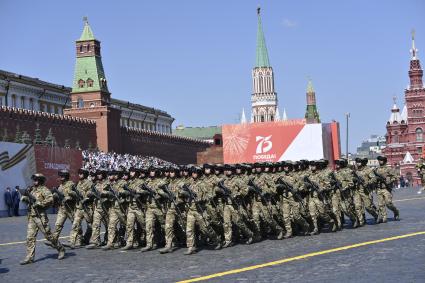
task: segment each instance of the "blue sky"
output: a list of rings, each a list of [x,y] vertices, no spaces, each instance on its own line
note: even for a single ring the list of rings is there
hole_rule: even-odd
[[[365,138],[374,133],[384,134],[393,96],[397,96],[400,104],[403,100],[403,91],[408,83],[409,50],[411,46],[410,30],[416,28],[416,45],[425,65],[425,1],[373,1],[367,0],[345,1],[254,1],[250,0],[228,1],[78,1],[40,1],[0,0],[1,43],[0,48],[0,68],[68,86],[72,84],[75,56],[74,41],[80,36],[83,26],[82,18],[87,15],[95,35],[102,43],[102,56],[110,90],[115,98],[124,99],[166,110],[177,119],[173,125],[202,126],[236,123],[243,107],[249,113],[251,88],[251,70],[255,61],[256,25],[256,7],[260,4],[262,8],[262,19],[271,64],[275,72],[275,82],[281,113],[284,107],[290,119],[303,117],[305,109],[305,90],[308,76],[312,78],[316,93],[320,115],[323,121],[337,120],[341,122],[341,138],[345,145],[345,113],[350,111],[350,147],[352,151]]]

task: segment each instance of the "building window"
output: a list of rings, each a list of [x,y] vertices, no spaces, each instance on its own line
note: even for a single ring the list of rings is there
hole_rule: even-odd
[[[417,149],[417,153],[422,156],[422,147],[418,147]]]
[[[12,95],[11,98],[12,100],[11,103],[12,101],[11,105],[12,107],[16,107],[16,95]]]
[[[93,80],[89,78],[88,80],[87,78],[87,87],[93,87],[93,83],[94,81]]]
[[[29,101],[29,108],[30,110],[34,110],[34,103],[32,98],[30,98]]]
[[[78,82],[79,89],[80,88],[84,88],[85,83],[84,80],[80,79]]]
[[[54,112],[55,114],[59,114],[58,106],[54,106]]]
[[[396,133],[396,135],[394,135],[393,143],[399,143],[399,137]]]
[[[87,46],[87,50],[89,53],[90,49],[90,44],[88,44]]]
[[[270,115],[270,121],[274,121],[274,116],[272,115]]]
[[[22,96],[20,100],[21,100],[21,108],[25,109],[25,97]]]
[[[417,128],[416,131],[416,141],[418,142],[422,142],[423,140],[423,130],[421,128]]]
[[[83,51],[83,47],[84,46],[80,45],[79,49],[82,54]]]
[[[84,106],[84,102],[82,98],[78,98],[77,103],[77,107],[79,108],[83,108]]]

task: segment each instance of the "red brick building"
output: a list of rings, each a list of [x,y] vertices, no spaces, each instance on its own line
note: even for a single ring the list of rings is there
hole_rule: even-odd
[[[409,86],[405,91],[405,105],[401,113],[395,101],[392,109],[390,118],[387,123],[386,127],[387,131],[386,138],[387,146],[384,150],[384,154],[387,156],[389,165],[400,168],[401,174],[409,179],[417,181],[418,177],[414,166],[420,157],[422,157],[425,143],[424,137],[425,123],[425,90],[422,79],[423,73],[417,53],[413,32],[412,37],[412,44],[410,64],[410,68],[408,73],[410,80]]]

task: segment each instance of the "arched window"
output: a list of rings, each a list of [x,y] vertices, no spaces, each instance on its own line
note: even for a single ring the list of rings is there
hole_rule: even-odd
[[[418,142],[422,142],[423,140],[423,130],[421,128],[417,128],[416,131],[416,141]]]
[[[262,115],[260,117],[260,122],[265,122],[265,117],[266,116]]]
[[[21,99],[21,108],[25,109],[25,97],[23,96],[22,95],[20,101]]]
[[[90,44],[88,44],[87,46],[87,50],[89,53],[90,49]]]
[[[32,98],[30,98],[29,101],[29,108],[30,110],[34,110],[34,103]]]
[[[78,106],[76,107],[80,108],[84,108],[84,102],[82,98],[78,98],[77,102],[78,104]]]
[[[85,83],[84,80],[80,79],[78,82],[79,89],[80,88],[84,88]]]
[[[87,81],[87,87],[93,87],[93,83],[94,81],[90,78],[88,78]]]
[[[83,52],[83,47],[84,46],[80,45],[79,50],[81,52]]]

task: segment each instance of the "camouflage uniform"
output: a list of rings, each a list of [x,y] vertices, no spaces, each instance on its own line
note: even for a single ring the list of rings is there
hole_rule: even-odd
[[[75,193],[72,189],[75,184],[69,180],[64,183],[60,185],[57,189],[59,193],[63,195],[63,198],[60,203],[55,225],[55,229],[52,236],[56,239],[58,239],[63,228],[66,220],[69,219],[72,223],[74,219],[74,215],[76,207]]]
[[[356,172],[364,183],[357,182],[357,187],[354,194],[354,205],[356,210],[356,214],[359,220],[360,225],[365,225],[365,220],[364,216],[365,210],[374,217],[376,222],[378,218],[378,213],[376,208],[373,202],[372,191],[371,191],[376,181],[376,179],[372,171],[372,169],[366,166],[361,166],[363,167],[358,168]]]
[[[243,215],[239,213],[240,209],[238,208],[243,205],[240,203],[242,198],[246,195],[247,191],[246,184],[244,184],[238,176],[229,176],[222,179],[224,186],[228,188],[230,192],[229,196],[225,197],[225,204],[223,214],[223,221],[224,237],[225,241],[224,246],[225,247],[231,246],[233,241],[233,225],[240,231],[243,236],[248,239],[248,243],[252,242],[253,233],[248,227],[244,220]]]
[[[91,245],[87,248],[92,248],[96,246],[100,246],[101,244],[100,234],[101,224],[103,222],[105,230],[107,234],[108,228],[108,212],[111,204],[106,194],[105,188],[109,185],[109,180],[100,180],[95,184],[95,189],[98,193],[97,197],[93,196],[94,192],[90,192],[88,195],[93,198],[95,198],[94,203],[94,207],[92,229],[93,229],[91,238],[90,239],[90,243]],[[108,238],[106,233],[105,235],[105,239]]]
[[[77,185],[76,188],[82,198],[82,201],[77,202],[74,217],[74,222],[73,220],[70,236],[70,240],[71,246],[75,246],[78,234],[81,231],[82,221],[85,220],[87,224],[86,234],[83,238],[88,240],[90,239],[92,231],[93,211],[93,203],[89,200],[88,195],[93,185],[92,181],[86,178],[87,179],[80,180]]]
[[[24,260],[21,264],[25,264],[33,262],[35,254],[35,248],[37,235],[39,230],[41,230],[45,237],[60,254],[59,259],[63,258],[65,250],[57,238],[55,238],[51,232],[48,218],[45,210],[53,204],[53,196],[48,187],[41,185],[31,187],[29,192],[35,200],[35,203],[29,206],[27,215],[28,219],[27,236],[26,245],[27,247],[26,252],[26,256]],[[29,199],[27,196],[23,196],[22,201],[29,203]]]
[[[288,172],[280,176],[285,182],[292,187],[292,191],[287,189],[283,189],[280,194],[281,204],[281,209],[283,217],[286,233],[284,237],[287,238],[293,236],[292,222],[300,225],[304,232],[308,232],[309,228],[308,222],[304,218],[301,213],[302,207],[302,199],[296,199],[296,197],[300,198],[299,193],[299,189],[295,180],[290,172]]]
[[[355,211],[353,200],[353,191],[354,185],[353,174],[351,169],[346,167],[335,171],[335,176],[342,186],[341,191],[341,209],[344,214],[350,219],[354,228],[358,226],[358,220],[356,216]],[[338,217],[338,215],[335,216]]]
[[[387,212],[386,207],[392,211],[393,211],[395,219],[398,219],[399,215],[399,211],[395,206],[392,201],[392,187],[393,183],[397,181],[399,177],[396,171],[389,167],[385,166],[381,166],[376,168],[376,172],[385,178],[385,180],[380,180],[377,177],[377,191],[378,205],[380,220],[385,223],[387,220]]]
[[[322,176],[321,172],[317,171],[310,171],[309,177],[311,181],[318,185],[318,192],[311,187],[309,188],[308,207],[313,226],[313,230],[311,234],[316,234],[319,232],[318,221],[319,218],[328,223],[332,226],[333,232],[336,228],[335,223],[331,215],[330,210],[328,206],[328,201],[326,197],[327,189],[329,188],[327,183],[327,179]],[[326,187],[321,187],[324,183]]]
[[[156,228],[163,228],[165,224],[165,216],[166,212],[162,198],[164,197],[163,193],[157,189],[158,185],[162,182],[160,178],[148,178],[146,181],[146,185],[154,191],[156,195],[149,195],[147,198],[146,223],[146,247],[141,250],[146,251],[156,248],[158,243],[154,243],[155,234],[159,235],[164,233],[161,231],[157,231]]]
[[[190,188],[196,195],[196,199],[190,197],[185,191],[181,191],[180,194],[181,197],[187,200],[189,207],[187,214],[186,227],[186,244],[188,248],[188,252],[185,254],[190,254],[196,251],[196,241],[195,226],[199,227],[200,232],[202,236],[206,236],[212,241],[217,244],[219,244],[220,240],[215,232],[212,228],[210,223],[206,219],[206,203],[210,202],[211,194],[208,190],[210,186],[205,183],[205,181],[199,180],[194,180]]]
[[[168,185],[168,189],[172,195],[171,197],[175,197],[174,201],[169,201],[167,205],[168,207],[166,214],[165,221],[165,248],[161,250],[161,253],[171,252],[173,248],[177,238],[176,234],[179,235],[181,240],[185,237],[184,232],[186,225],[186,220],[187,214],[184,201],[179,197],[179,192],[181,188],[184,184],[184,179],[170,178]]]
[[[269,235],[272,231],[278,234],[278,238],[283,238],[283,229],[275,219],[275,215],[276,210],[273,210],[270,204],[270,201],[266,199],[266,197],[261,196],[256,192],[252,200],[252,212],[253,220],[256,226],[256,230],[262,231],[261,226],[262,222],[265,227],[267,235],[268,233]],[[268,177],[265,177],[267,173],[255,174],[254,183],[263,191],[263,195],[267,194],[271,197],[275,192],[274,187],[268,187],[271,185]]]
[[[143,201],[144,196],[140,194],[144,190],[139,187],[144,183],[143,179],[133,178],[128,183],[128,188],[134,193],[130,198],[128,207],[126,221],[127,219],[126,227],[127,239],[126,244],[126,248],[132,248],[134,244],[134,240],[135,236],[138,243],[140,243],[144,237],[145,221],[145,217],[146,207],[144,199]],[[140,231],[135,232],[135,224]]]
[[[109,220],[108,227],[108,235],[106,249],[112,248],[117,236],[117,225],[120,224],[119,236],[122,243],[125,231],[122,230],[126,228],[126,222],[127,204],[125,201],[125,197],[128,196],[128,192],[123,189],[127,184],[126,180],[121,179],[113,183],[111,183],[110,189],[114,191],[107,191],[106,193],[111,201],[111,206],[109,210],[108,216]]]

